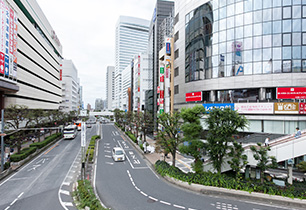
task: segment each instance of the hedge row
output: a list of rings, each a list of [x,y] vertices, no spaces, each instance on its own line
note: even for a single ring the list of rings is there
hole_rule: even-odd
[[[88,157],[89,162],[92,162],[93,160],[95,147],[96,141],[96,139],[98,139],[101,137],[98,135],[94,135],[96,136],[92,136],[88,147],[86,153],[86,157]]]
[[[53,141],[62,135],[61,133],[56,133],[58,134],[54,134],[50,136],[46,137],[44,141],[33,143],[29,146],[31,147],[36,147],[40,149],[44,147],[49,144],[49,143]]]
[[[23,149],[19,152],[21,153],[16,153],[10,156],[11,163],[12,162],[18,162],[26,158],[30,155],[34,153],[37,149],[36,147],[28,147]]]
[[[79,180],[77,189],[76,194],[77,199],[80,203],[78,206],[78,208],[84,209],[86,206],[90,208],[90,210],[104,210],[106,209],[102,207],[99,201],[96,197],[91,186],[89,181],[87,180]]]
[[[182,172],[179,168],[171,166],[167,163],[163,161],[158,160],[155,164],[156,171],[163,176],[168,176],[185,182],[199,184],[209,186],[219,187],[231,189],[241,190],[251,192],[259,192],[268,194],[273,195],[278,195],[293,198],[306,199],[306,183],[294,183],[293,185],[289,185],[285,187],[280,187],[271,182],[266,182],[262,184],[258,181],[255,180],[251,182],[246,180],[236,179],[223,174],[215,174],[211,172],[193,173],[192,172],[186,173]]]
[[[33,143],[28,147],[21,150],[20,153],[16,153],[12,155],[11,156],[10,158],[11,162],[18,162],[26,158],[30,155],[34,153],[37,149],[41,149],[42,148],[62,135],[60,134],[62,133],[57,133],[59,134],[54,134],[48,137],[43,141],[41,142]]]

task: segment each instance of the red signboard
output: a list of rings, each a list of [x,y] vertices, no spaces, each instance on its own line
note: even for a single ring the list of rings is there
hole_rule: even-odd
[[[306,87],[283,87],[281,88],[277,88],[277,99],[306,99]]]
[[[160,91],[160,86],[158,86],[157,88],[157,92],[159,95]]]
[[[164,74],[160,75],[160,82],[164,82],[164,75],[162,75]]]
[[[160,90],[160,98],[164,98],[164,90]]]
[[[60,81],[62,81],[62,69],[60,69]]]
[[[0,52],[0,73],[3,74],[4,74],[5,62],[5,57],[4,53]]]
[[[202,101],[202,93],[201,91],[199,92],[186,93],[186,102]]]
[[[306,114],[306,103],[299,103],[299,114]]]

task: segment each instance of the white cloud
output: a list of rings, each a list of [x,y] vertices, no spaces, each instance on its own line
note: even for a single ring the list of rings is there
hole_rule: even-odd
[[[58,37],[63,47],[63,58],[72,60],[78,70],[78,74],[83,88],[83,97],[85,108],[88,102],[93,106],[96,98],[106,98],[106,70],[107,66],[115,66],[115,25],[120,15],[131,16],[151,20],[156,1],[154,0],[114,0],[110,1],[94,0],[37,0],[37,1]]]

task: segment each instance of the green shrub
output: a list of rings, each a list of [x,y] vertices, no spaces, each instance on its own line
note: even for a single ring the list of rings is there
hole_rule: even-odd
[[[193,172],[186,173],[182,172],[179,168],[171,166],[167,163],[163,161],[158,160],[155,164],[156,171],[163,176],[167,176],[172,177],[179,180],[190,183],[202,184],[202,185],[219,187],[231,189],[241,190],[251,192],[258,192],[265,193],[273,195],[278,195],[293,198],[306,199],[306,183],[299,183],[295,182],[293,185],[289,185],[283,188],[278,186],[271,182],[266,182],[263,184],[259,181],[254,180],[253,182],[246,180],[237,179],[234,177],[230,177],[226,175],[222,174],[215,174],[211,172],[191,173]]]
[[[59,138],[60,136],[61,138],[61,133],[56,133],[58,134],[54,134],[50,136],[46,137],[44,141],[33,143],[29,146],[32,147],[36,147],[40,149],[44,147],[50,143],[51,142]]]
[[[139,146],[141,150],[144,150],[144,148],[143,144],[140,144]]]
[[[77,193],[76,191],[77,198],[80,203],[78,206],[78,208],[82,208],[83,209],[87,206],[92,210],[104,210],[106,209],[102,207],[99,201],[95,196],[93,189],[91,186],[90,182],[87,180],[79,180],[78,182]]]
[[[34,153],[35,152],[37,148],[35,147],[28,147],[23,149],[19,152],[21,153],[16,153],[10,156],[11,163],[12,162],[18,162],[26,158],[30,155]]]
[[[128,135],[131,140],[136,143],[137,143],[137,139],[133,134],[129,132]]]
[[[10,166],[10,162],[6,162],[4,165],[4,170],[8,169]]]

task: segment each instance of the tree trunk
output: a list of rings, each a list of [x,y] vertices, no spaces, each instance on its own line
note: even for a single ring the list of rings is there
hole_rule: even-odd
[[[172,164],[175,168],[176,158],[176,151],[174,150],[175,151],[171,153],[172,155]]]

